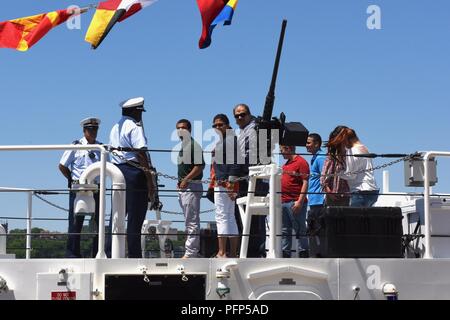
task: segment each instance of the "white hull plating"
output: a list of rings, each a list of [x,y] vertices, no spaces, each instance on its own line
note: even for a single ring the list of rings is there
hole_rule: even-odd
[[[450,259],[425,260],[421,259],[263,259],[104,259],[60,259],[8,260],[0,260],[0,276],[6,281],[8,288],[0,293],[0,300],[17,300],[51,299],[54,292],[62,292],[75,291],[77,299],[101,300],[105,298],[105,274],[127,274],[141,276],[144,282],[144,270],[151,280],[152,275],[172,275],[182,277],[181,270],[183,269],[188,282],[191,275],[206,275],[204,298],[208,300],[220,299],[217,289],[219,282],[231,290],[223,299],[248,299],[255,300],[274,299],[293,300],[316,299],[335,299],[342,300],[363,299],[385,299],[382,288],[387,283],[394,284],[399,293],[399,299],[450,299]],[[63,269],[67,271],[67,285],[57,285],[60,280],[59,272]],[[216,270],[225,270],[228,263],[229,278],[224,278],[222,273]],[[125,288],[123,299],[128,298]]]

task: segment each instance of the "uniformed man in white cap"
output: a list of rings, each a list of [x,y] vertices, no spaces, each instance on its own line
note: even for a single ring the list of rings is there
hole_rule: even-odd
[[[89,151],[87,150],[67,150],[63,155],[60,161],[59,166],[60,171],[68,179],[68,187],[71,188],[72,184],[76,184],[84,171],[88,166],[100,160],[100,152],[96,150]],[[74,201],[76,196],[76,192],[70,192],[69,203],[69,223],[68,230],[69,234],[66,251],[66,257],[71,258],[81,258],[80,245],[80,235],[84,221],[84,215],[74,216]],[[84,145],[91,144],[102,144],[96,140],[99,126],[101,121],[97,118],[90,117],[81,121],[84,136],[80,140],[76,140],[72,143]],[[96,206],[94,221],[98,227],[98,216],[99,208],[98,193],[94,194]],[[92,247],[92,257],[96,256],[98,245],[97,237],[94,237]]]
[[[155,188],[150,171],[151,161],[147,151],[115,151],[119,156],[113,154],[110,161],[119,168],[125,177],[126,183],[126,212],[128,217],[127,230],[128,258],[142,258],[141,239],[140,233],[146,214],[149,200],[152,201],[155,195]],[[119,104],[122,109],[122,118],[113,127],[110,134],[110,145],[113,147],[121,147],[137,149],[147,149],[147,141],[142,124],[142,112],[145,112],[144,105],[144,97],[139,97],[126,100]],[[110,254],[111,237],[108,237],[107,246],[107,254]],[[142,168],[146,168],[145,172]]]

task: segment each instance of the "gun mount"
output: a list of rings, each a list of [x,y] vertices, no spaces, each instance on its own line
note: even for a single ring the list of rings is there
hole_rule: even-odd
[[[257,130],[268,130],[269,133],[273,130],[279,130],[279,143],[285,145],[302,146],[306,146],[306,143],[309,132],[300,122],[286,122],[286,117],[284,113],[281,113],[279,118],[273,117],[272,116],[275,99],[275,90],[279,66],[287,23],[287,20],[283,20],[273,72],[270,87],[266,99],[263,114],[263,116],[257,118]],[[272,141],[271,135],[267,134],[267,143],[268,149],[272,154],[273,146],[278,141]]]

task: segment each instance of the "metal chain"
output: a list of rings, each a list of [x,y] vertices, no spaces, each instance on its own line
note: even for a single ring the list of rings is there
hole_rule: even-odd
[[[348,173],[350,175],[355,175],[367,172],[371,172],[389,167],[401,162],[410,160],[417,157],[420,154],[415,153],[396,160],[374,167],[370,169],[364,169]],[[152,174],[152,175],[156,175],[172,180],[178,181],[177,177],[157,172],[153,170],[148,170],[148,169],[126,159],[114,151],[110,152],[129,164],[139,169],[143,170]],[[33,193],[34,196],[44,202],[53,207],[65,212],[69,212],[69,210],[56,204],[49,201],[35,193]],[[298,173],[286,171],[281,171],[282,174],[287,174],[293,176],[305,176],[305,174]],[[199,183],[210,184],[212,180],[208,179],[209,180],[189,180],[189,182],[195,183]],[[314,174],[315,177],[333,177],[342,173],[334,173],[332,174],[320,175]],[[168,211],[166,210],[161,212],[166,214],[183,215],[183,212]],[[236,181],[248,180],[252,177],[258,175],[256,174],[253,175],[237,178]],[[210,210],[201,211],[200,214],[210,213],[215,211],[215,209],[208,209]]]
[[[180,212],[172,211],[162,210],[161,213],[177,215],[184,215],[184,213]],[[211,213],[216,211],[216,209],[208,209],[210,210],[200,211],[199,214]]]
[[[128,164],[134,167],[152,175],[156,175],[167,179],[172,180],[178,181],[178,177],[172,176],[158,172],[155,171],[142,166],[134,162],[127,159],[123,156],[119,154],[115,151],[113,150],[109,150],[109,152],[123,161]],[[207,180],[189,180],[188,182],[204,184],[208,184],[211,182]]]
[[[349,172],[348,175],[356,175],[361,173],[372,172],[377,170],[386,168],[401,162],[410,160],[417,157],[420,153],[415,153],[381,165],[377,166],[370,169],[366,169],[358,170],[353,172]],[[113,150],[109,150],[111,153],[127,163],[133,166],[146,172],[163,177],[170,180],[179,181],[178,177],[172,176],[152,170],[150,170],[135,163],[126,159]],[[340,172],[336,172],[336,173],[321,175],[316,174],[310,175],[316,177],[332,177],[337,176],[343,174]],[[293,176],[311,176],[305,174],[287,171],[281,171],[281,173]],[[211,184],[211,179],[206,180],[188,180],[188,182],[193,183]],[[235,180],[236,182],[245,180],[247,181],[254,176],[258,176],[258,174],[248,176],[240,177]],[[228,182],[227,180],[222,182]]]
[[[349,175],[355,175],[368,172],[371,172],[389,167],[401,162],[410,160],[417,157],[419,153],[415,153],[387,163],[377,166],[374,167],[370,169],[363,169],[347,173]],[[298,173],[290,171],[282,171],[282,174],[285,174],[293,176],[301,176],[299,177],[306,176],[311,176],[321,178],[319,177],[324,177],[324,178],[337,176],[342,175],[342,172],[338,172],[330,174],[309,174],[311,175],[306,174]]]
[[[40,196],[35,193],[33,193],[34,196],[44,202],[51,206],[52,206],[60,210],[67,212],[69,212],[69,210],[65,208],[51,202]]]
[[[169,180],[179,181],[178,177],[173,176],[152,170],[142,166],[132,161],[128,160],[123,156],[117,153],[116,151],[112,150],[107,150],[110,152],[115,156],[116,156],[123,161],[124,161],[128,164],[144,171],[145,172],[165,178]],[[211,184],[211,179],[199,180],[186,179],[188,183],[207,184]],[[254,175],[241,177],[235,179],[234,182],[244,181],[248,181],[250,177],[255,176],[257,176],[257,174]],[[218,183],[225,182],[230,182],[227,180],[223,181],[217,181]]]

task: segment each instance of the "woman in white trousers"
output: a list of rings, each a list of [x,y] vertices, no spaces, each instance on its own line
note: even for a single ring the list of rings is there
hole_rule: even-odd
[[[229,120],[227,116],[223,114],[217,114],[213,120],[213,126],[219,135],[220,139],[214,148],[212,162],[212,170],[214,177],[214,200],[216,208],[216,219],[218,239],[218,249],[217,258],[227,258],[226,249],[227,239],[230,239],[230,244],[229,257],[236,257],[239,241],[239,233],[234,213],[235,211],[235,201],[238,189],[238,185],[235,181],[239,173],[240,167],[237,163],[237,142],[236,136],[230,126]]]

